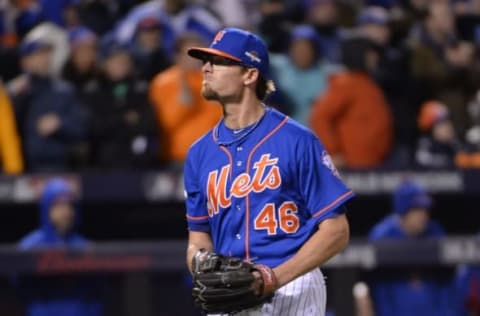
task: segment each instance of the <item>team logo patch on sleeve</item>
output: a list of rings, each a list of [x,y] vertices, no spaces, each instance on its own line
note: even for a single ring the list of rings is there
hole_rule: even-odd
[[[332,159],[331,158],[331,157],[325,149],[322,153],[322,162],[332,173],[334,175],[339,178],[340,178],[340,175],[334,164]]]

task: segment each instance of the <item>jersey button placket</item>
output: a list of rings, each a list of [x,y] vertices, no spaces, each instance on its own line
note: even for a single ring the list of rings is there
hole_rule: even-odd
[[[238,145],[237,147],[233,147],[231,151],[233,161],[232,162],[233,176],[233,180],[241,174],[245,172],[244,167],[244,150],[242,146]]]
[[[243,149],[242,145],[238,145],[236,148],[235,158],[236,162],[235,163],[238,175],[239,174],[243,172],[244,172],[243,167],[244,164],[243,163],[244,158]]]

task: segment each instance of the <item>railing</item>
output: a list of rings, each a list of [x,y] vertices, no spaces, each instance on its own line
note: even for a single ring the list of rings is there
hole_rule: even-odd
[[[107,201],[111,200],[124,201],[182,201],[184,197],[183,182],[183,175],[179,172],[170,171],[152,172],[143,172],[122,172],[66,174],[59,175],[70,181],[82,198],[87,201]],[[404,177],[410,177],[416,180],[427,188],[431,193],[480,193],[480,170],[465,170],[463,171],[401,171],[342,172],[342,179],[359,195],[366,195],[390,193]],[[44,182],[50,175],[22,175],[24,176],[12,177],[0,176],[0,203],[25,203],[32,202],[37,200]]]
[[[88,272],[132,272],[136,271],[151,272],[177,272],[185,269],[185,257],[186,241],[163,241],[161,242],[118,242],[94,244],[84,249],[53,249],[22,251],[11,245],[7,246],[0,246],[0,273],[5,276],[25,273],[32,274],[56,274],[63,273],[72,274]],[[395,241],[372,243],[357,239],[352,240],[348,248],[340,254],[330,260],[324,267],[329,269],[344,268],[354,268],[371,269],[379,267],[400,266],[416,266],[431,265],[450,266],[467,263],[480,264],[480,239],[473,237],[451,237],[437,240]]]

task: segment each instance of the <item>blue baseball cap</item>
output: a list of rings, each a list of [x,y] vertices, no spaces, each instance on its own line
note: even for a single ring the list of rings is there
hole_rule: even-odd
[[[269,77],[269,60],[267,47],[263,41],[256,35],[250,32],[236,28],[225,28],[217,33],[212,42],[208,48],[200,47],[193,47],[188,50],[188,54],[192,57],[203,60],[208,55],[214,55],[230,59],[239,63],[247,67],[257,68],[263,78],[268,79]]]
[[[98,54],[100,60],[103,61],[112,56],[118,54],[125,53],[131,55],[131,47],[129,43],[120,42],[110,34],[103,36],[100,42]]]
[[[294,27],[290,34],[290,41],[303,40],[308,40],[315,44],[317,47],[319,42],[319,38],[317,33],[313,27],[309,25],[299,25],[299,26]]]
[[[420,208],[429,209],[432,204],[432,199],[425,189],[417,183],[411,180],[404,180],[396,189],[393,194],[393,211],[401,215],[405,214],[410,210],[414,208]]]
[[[73,29],[69,31],[68,36],[68,38],[70,45],[74,46],[80,43],[91,42],[96,42],[97,38],[96,34],[93,31],[86,27],[81,26]]]
[[[376,25],[387,25],[391,19],[389,13],[385,8],[377,6],[371,6],[362,10],[358,16],[357,21],[357,25],[375,24]]]
[[[20,56],[27,56],[32,54],[38,51],[43,50],[51,49],[52,45],[51,44],[41,40],[28,40],[23,42],[22,42],[19,47],[19,52]]]

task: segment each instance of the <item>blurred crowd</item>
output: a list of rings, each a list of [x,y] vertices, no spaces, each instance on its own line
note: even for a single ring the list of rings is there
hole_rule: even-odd
[[[277,91],[265,101],[309,127],[319,136],[338,167],[343,169],[480,168],[480,0],[242,0],[150,0],[14,0],[0,2],[0,161],[4,173],[78,171],[96,169],[144,169],[181,166],[190,145],[219,121],[222,108],[204,100],[200,94],[202,78],[201,63],[184,54],[188,47],[208,45],[218,31],[228,25],[256,31],[267,43],[271,53],[270,64]]]

